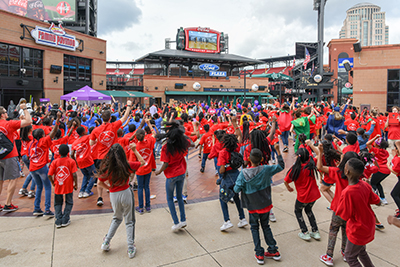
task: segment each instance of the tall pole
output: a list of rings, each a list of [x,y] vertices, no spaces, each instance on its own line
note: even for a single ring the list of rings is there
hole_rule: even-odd
[[[321,0],[318,12],[318,43],[319,41],[318,48],[318,56],[319,66],[318,70],[319,74],[323,77],[323,72],[324,74],[323,67],[323,56],[324,36],[324,11],[326,0]],[[317,99],[319,99],[322,94],[321,92],[323,89],[318,88],[317,91]]]
[[[248,71],[244,70],[244,102],[246,102],[246,76],[247,72]]]

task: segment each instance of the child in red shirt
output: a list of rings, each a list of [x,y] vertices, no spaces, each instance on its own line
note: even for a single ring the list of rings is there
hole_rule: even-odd
[[[201,163],[201,167],[200,172],[203,173],[204,173],[205,168],[206,164],[206,161],[212,149],[213,145],[213,132],[210,131],[210,126],[208,125],[204,125],[204,130],[207,132],[201,137],[200,141],[196,147],[197,149],[200,145],[201,146],[200,150],[200,154],[203,149],[203,154]]]
[[[357,135],[351,132],[349,132],[346,136],[346,141],[347,145],[344,149],[343,147],[342,153],[345,154],[350,151],[352,151],[356,153],[359,153],[360,151],[359,143],[358,142]]]
[[[316,181],[315,175],[317,171],[314,160],[306,148],[299,148],[296,154],[296,161],[287,173],[287,174],[284,180],[284,184],[289,192],[293,192],[295,190],[289,185],[293,180],[297,191],[297,199],[295,205],[295,214],[299,224],[301,231],[298,235],[302,240],[309,240],[313,238],[317,240],[321,239],[318,229],[317,223],[313,213],[312,208],[316,201],[321,196]],[[309,233],[302,214],[303,208],[310,222],[313,232]]]
[[[54,203],[55,215],[56,219],[55,224],[57,228],[69,226],[70,222],[70,215],[73,205],[73,190],[77,190],[77,167],[76,162],[72,159],[68,157],[69,149],[68,145],[62,144],[59,149],[60,158],[53,161],[50,167],[49,172],[49,179],[54,187],[55,199],[54,197],[55,205]],[[65,196],[65,205],[64,212],[62,212],[62,208],[64,196]]]
[[[371,186],[360,179],[364,171],[364,165],[362,161],[358,159],[352,158],[345,164],[345,175],[347,176],[349,183],[348,187],[343,190],[336,212],[343,220],[347,221],[347,242],[345,252],[346,259],[349,266],[361,266],[358,258],[360,259],[364,266],[374,266],[366,251],[366,244],[370,242],[374,239],[375,228],[374,225],[375,221],[374,214],[370,205],[373,204],[380,205],[380,199],[372,190]]]
[[[114,212],[112,221],[107,234],[104,239],[101,248],[104,251],[110,251],[110,242],[117,230],[123,219],[125,219],[126,231],[127,232],[128,254],[129,258],[133,258],[136,253],[136,248],[134,244],[135,221],[134,208],[134,195],[129,186],[129,178],[130,174],[138,169],[146,163],[136,149],[136,143],[131,143],[130,148],[134,153],[139,162],[128,162],[124,150],[120,144],[117,143],[112,145],[102,161],[100,165],[98,176],[98,185],[110,191],[110,201]]]
[[[327,252],[326,254],[320,256],[320,260],[326,264],[332,266],[333,264],[333,254],[337,236],[338,232],[341,227],[342,231],[342,238],[341,253],[343,258],[347,240],[346,231],[346,222],[336,214],[337,207],[343,190],[348,186],[348,182],[347,178],[344,173],[344,169],[346,162],[352,158],[358,158],[358,155],[354,152],[347,152],[343,157],[338,167],[331,167],[323,166],[322,156],[323,150],[323,145],[320,143],[318,147],[319,151],[317,161],[317,168],[322,172],[329,175],[326,175],[322,181],[322,185],[329,190],[332,185],[336,184],[335,188],[335,192],[332,200],[331,201],[331,206],[330,208],[333,212],[329,230],[329,236]]]
[[[394,149],[395,154],[393,159],[392,160],[391,165],[391,169],[390,167],[391,172],[397,176],[398,180],[391,192],[391,195],[396,204],[398,209],[396,210],[395,215],[396,218],[400,219],[400,169],[400,141],[396,141],[395,145],[395,151]]]

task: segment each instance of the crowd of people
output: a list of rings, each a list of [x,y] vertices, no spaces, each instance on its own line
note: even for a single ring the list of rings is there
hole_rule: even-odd
[[[222,232],[234,227],[230,220],[228,202],[235,203],[239,219],[238,228],[250,226],[255,248],[255,258],[259,264],[264,264],[264,258],[281,259],[277,244],[268,222],[276,222],[271,195],[272,177],[286,168],[281,152],[295,155],[295,161],[286,174],[284,184],[289,192],[295,191],[289,184],[294,183],[298,195],[294,209],[300,230],[298,237],[306,241],[321,238],[312,208],[322,194],[329,202],[332,213],[327,250],[319,259],[329,266],[333,266],[333,252],[338,232],[342,229],[341,254],[350,266],[360,266],[358,259],[366,266],[373,266],[364,246],[373,240],[375,229],[382,230],[384,226],[372,210],[371,205],[388,205],[381,182],[392,173],[400,178],[400,121],[399,108],[394,107],[390,113],[380,113],[376,108],[359,110],[348,101],[343,107],[333,103],[304,101],[293,98],[281,103],[277,102],[263,106],[259,103],[224,103],[220,101],[203,102],[185,101],[144,108],[128,100],[126,105],[113,100],[113,104],[83,105],[73,100],[64,106],[46,104],[33,107],[23,99],[18,104],[0,108],[0,195],[4,181],[9,180],[5,205],[0,207],[5,212],[17,211],[18,207],[12,204],[17,178],[24,175],[24,165],[30,170],[18,194],[34,199],[33,216],[55,217],[56,228],[68,227],[73,206],[73,191],[79,189],[78,198],[88,198],[95,194],[92,190],[96,186],[97,206],[104,205],[103,190],[108,190],[114,214],[108,231],[100,248],[107,252],[110,248],[110,242],[121,222],[125,219],[129,258],[135,257],[135,211],[139,214],[151,212],[150,195],[150,176],[164,174],[167,201],[173,223],[171,231],[179,231],[187,226],[185,211],[187,200],[188,172],[187,167],[188,151],[197,149],[201,160],[199,172],[204,172],[209,160],[214,163],[216,182],[219,187],[219,198],[223,219]],[[400,208],[400,179],[390,193],[395,203]],[[398,209],[386,219],[389,223],[399,226],[400,213]],[[266,252],[261,245],[259,230],[260,224],[268,248]],[[310,232],[303,219],[303,209],[311,225]],[[133,190],[137,190],[139,205],[135,207]],[[54,189],[54,214],[51,210],[52,185]],[[79,184],[77,176],[78,168],[84,176]],[[44,212],[41,203],[43,188],[45,192]],[[244,208],[249,212],[249,223],[246,219]],[[157,170],[156,158],[163,164]],[[293,149],[289,144],[289,138],[293,138]],[[179,208],[179,218],[175,206],[176,201]]]

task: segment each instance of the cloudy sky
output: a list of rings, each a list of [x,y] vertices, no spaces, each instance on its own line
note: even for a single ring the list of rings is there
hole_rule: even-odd
[[[295,42],[304,41],[313,42],[317,40],[317,12],[313,10],[313,0],[212,0],[193,1],[181,0],[119,0],[107,1],[100,0],[98,10],[98,37],[107,40],[107,60],[130,61],[143,56],[147,53],[164,49],[164,38],[175,39],[178,27],[208,27],[229,34],[230,53],[255,58],[263,58],[295,54]],[[353,0],[328,0],[326,5],[325,28],[325,39],[326,45],[332,38],[338,38],[340,29],[346,16],[346,10],[361,1]],[[386,12],[386,22],[389,27],[389,40],[391,44],[400,43],[400,27],[395,26],[400,24],[400,6],[397,0],[376,0],[370,3],[378,5]]]

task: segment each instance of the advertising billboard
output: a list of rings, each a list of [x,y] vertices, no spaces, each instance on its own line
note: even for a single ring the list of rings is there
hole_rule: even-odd
[[[185,50],[196,52],[207,53],[220,53],[220,32],[213,30],[209,28],[195,27],[197,28],[186,28],[184,29],[186,41],[185,44]]]
[[[19,15],[43,21],[46,20],[72,22],[76,22],[76,0],[67,0],[63,1],[57,0],[3,0],[0,4],[0,9],[2,9]]]

